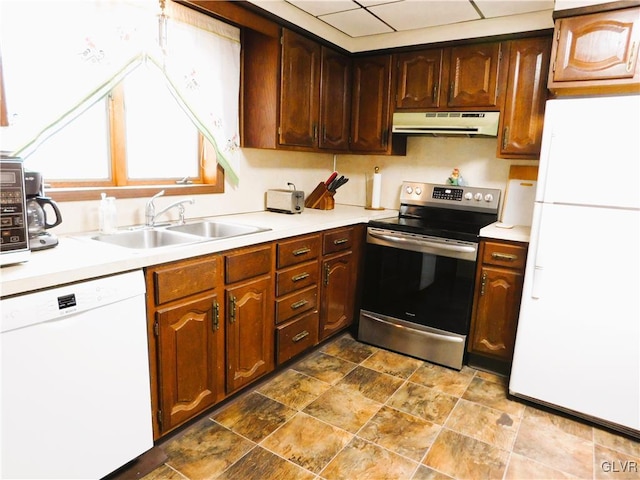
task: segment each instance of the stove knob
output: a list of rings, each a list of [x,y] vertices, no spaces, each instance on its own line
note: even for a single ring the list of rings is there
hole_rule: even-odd
[[[406,192],[409,194],[411,194],[413,192],[413,188],[411,186],[407,186],[406,188]]]
[[[483,199],[483,195],[480,193],[476,193],[474,197],[475,200],[477,201],[481,201]]]
[[[471,200],[473,199],[473,195],[472,192],[467,192],[466,194],[465,192],[464,198],[467,200]]]
[[[492,202],[494,198],[492,194],[489,193],[484,196],[484,200],[487,202]]]
[[[422,193],[422,189],[420,187],[416,187],[415,190],[416,195],[420,196]]]

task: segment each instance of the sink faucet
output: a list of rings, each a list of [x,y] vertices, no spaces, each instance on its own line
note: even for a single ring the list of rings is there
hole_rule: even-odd
[[[155,211],[155,207],[154,200],[161,196],[166,192],[163,189],[147,201],[145,208],[145,226],[152,227],[155,225],[156,218],[174,207],[177,207],[179,212],[179,224],[185,224],[185,209],[184,204],[188,203],[191,204],[195,203],[193,198],[177,201],[172,203],[158,212]]]

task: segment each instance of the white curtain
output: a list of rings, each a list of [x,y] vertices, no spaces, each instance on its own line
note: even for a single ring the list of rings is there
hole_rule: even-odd
[[[238,183],[237,170],[239,155],[239,114],[240,30],[167,0],[164,13],[168,17],[162,49],[159,44],[159,3],[155,0],[28,1],[22,0],[1,0],[0,5],[0,46],[5,77],[5,90],[10,126],[2,128],[1,149],[26,158],[41,143],[106,95],[130,73],[145,62],[154,66],[158,81],[163,82],[209,143],[230,181]]]

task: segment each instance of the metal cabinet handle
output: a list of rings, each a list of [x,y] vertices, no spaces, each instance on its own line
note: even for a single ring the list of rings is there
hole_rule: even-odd
[[[504,127],[503,133],[502,148],[503,150],[507,148],[509,132],[509,127]]]
[[[291,304],[291,309],[294,310],[298,309],[302,307],[308,303],[308,300],[304,299]]]
[[[302,248],[301,248],[292,252],[293,255],[296,256],[302,255],[310,252],[312,250],[308,247],[304,247]]]
[[[483,272],[481,280],[481,287],[480,296],[484,296],[487,277],[487,273],[485,272]]]
[[[296,343],[302,340],[308,336],[310,335],[309,331],[306,331],[306,330],[296,335],[292,338],[292,342],[295,343]]]
[[[491,254],[492,258],[496,260],[506,261],[513,262],[511,261],[515,261],[519,258],[518,257],[517,255],[509,254],[495,252]]]
[[[290,279],[294,282],[297,282],[305,279],[309,277],[310,275],[309,273],[305,272],[302,273],[294,276]]]
[[[219,305],[217,301],[213,303],[213,316],[212,327],[213,331],[217,331],[219,328],[219,312],[220,314]]]
[[[331,271],[330,265],[327,263],[324,268],[324,286],[328,286],[329,284],[329,279]]]
[[[342,239],[337,239],[333,241],[334,245],[338,245],[343,244],[348,242],[350,240],[347,238],[340,238]]]
[[[434,104],[435,105],[437,101],[438,83],[435,83],[432,90],[432,104]]]
[[[230,302],[230,323],[234,323],[236,319],[236,307],[237,301],[236,297],[235,297],[231,295],[229,300]]]

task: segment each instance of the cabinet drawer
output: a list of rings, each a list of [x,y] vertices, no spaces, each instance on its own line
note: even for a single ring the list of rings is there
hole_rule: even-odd
[[[320,240],[319,235],[314,235],[278,243],[277,248],[277,268],[282,268],[311,260],[317,258],[319,254]]]
[[[482,261],[484,264],[497,265],[510,268],[519,269],[524,269],[527,251],[527,247],[497,242],[485,241],[484,252]]]
[[[253,249],[242,250],[225,256],[225,281],[227,284],[236,282],[268,273],[271,271],[271,245]]]
[[[276,272],[276,296],[281,296],[302,288],[317,284],[319,276],[318,277],[319,267],[317,261],[313,261]]]
[[[346,250],[352,248],[354,237],[354,228],[343,229],[334,231],[324,234],[323,243],[323,255]]]
[[[318,342],[318,312],[314,311],[292,322],[282,325],[276,327],[276,349],[277,363],[280,364],[292,358],[296,355],[313,346]]]
[[[200,258],[192,261],[178,262],[162,267],[157,268],[153,272],[153,277],[156,296],[155,300],[157,305],[178,299],[216,287],[218,272],[219,257]]]
[[[276,300],[276,324],[292,318],[302,313],[317,308],[317,303],[318,289],[315,285],[306,289]]]

